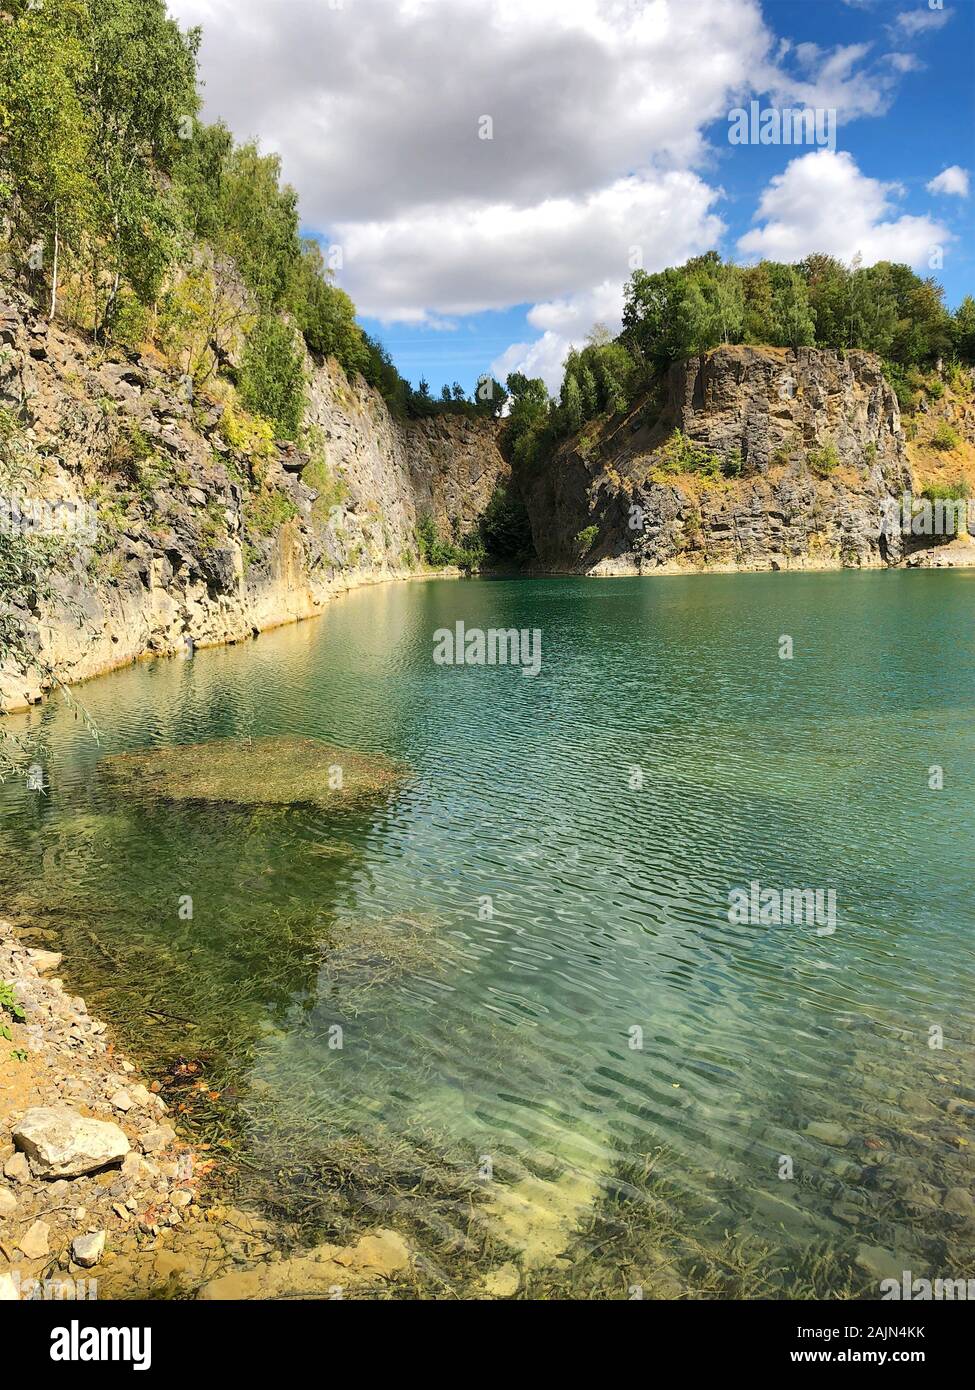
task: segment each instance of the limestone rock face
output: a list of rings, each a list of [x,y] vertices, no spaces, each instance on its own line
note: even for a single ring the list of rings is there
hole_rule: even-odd
[[[279,440],[262,460],[227,442],[223,406],[174,377],[157,355],[110,361],[67,327],[44,321],[28,298],[10,285],[0,286],[0,407],[15,423],[14,447],[38,468],[38,497],[79,518],[79,543],[68,572],[57,581],[64,601],[51,612],[20,614],[40,659],[53,665],[66,682],[82,679],[150,654],[170,654],[247,637],[265,628],[313,615],[336,591],[409,573],[417,558],[417,522],[429,513],[445,539],[469,532],[509,470],[498,446],[499,422],[453,414],[411,422],[393,419],[381,395],[359,378],[350,382],[336,361],[306,358],[308,424],[316,455]],[[23,709],[43,696],[40,674],[0,669],[0,702],[6,710]],[[269,519],[261,520],[259,499],[274,500]],[[44,357],[32,350],[42,333]]]
[[[874,356],[865,352],[732,346],[672,366],[659,394],[610,422],[596,438],[571,441],[551,459],[519,473],[518,481],[529,511],[536,549],[542,569],[597,573],[678,572],[699,569],[768,569],[879,566],[902,559],[901,533],[881,534],[885,506],[900,499],[911,483],[897,401]],[[716,478],[693,472],[672,473],[662,466],[660,451],[675,431],[722,467]]]
[[[109,1122],[86,1118],[65,1107],[38,1107],[28,1111],[13,1131],[14,1142],[28,1157],[35,1175],[51,1178],[71,1178],[81,1176],[121,1162],[130,1147],[128,1139],[119,1127]]]

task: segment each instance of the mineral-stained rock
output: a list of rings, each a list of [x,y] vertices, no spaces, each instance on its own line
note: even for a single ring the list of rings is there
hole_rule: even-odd
[[[29,1158],[33,1172],[40,1176],[54,1178],[81,1176],[121,1162],[131,1146],[123,1131],[112,1123],[87,1118],[65,1107],[39,1107],[28,1111],[13,1132],[14,1141]]]
[[[72,1244],[72,1256],[75,1262],[85,1268],[90,1268],[97,1264],[104,1251],[106,1236],[106,1232],[104,1230],[91,1234],[81,1235],[75,1238]]]

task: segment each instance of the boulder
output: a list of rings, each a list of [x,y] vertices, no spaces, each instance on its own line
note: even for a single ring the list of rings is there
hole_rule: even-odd
[[[38,1107],[28,1111],[13,1132],[14,1143],[29,1157],[34,1174],[49,1178],[65,1178],[81,1176],[121,1162],[130,1149],[129,1142],[122,1130],[113,1123],[87,1118],[65,1107]]]

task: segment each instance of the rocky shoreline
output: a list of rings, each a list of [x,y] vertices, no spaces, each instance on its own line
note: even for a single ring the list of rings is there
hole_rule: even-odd
[[[0,981],[11,986],[16,1011],[1,1015],[11,1039],[1,1039],[0,1092],[0,1300],[178,1297],[212,1299],[283,1297],[341,1297],[410,1276],[413,1256],[396,1231],[376,1230],[347,1247],[327,1246],[291,1253],[272,1222],[221,1203],[211,1179],[214,1161],[181,1132],[156,1084],[146,1086],[133,1062],[116,1049],[108,1025],[89,1014],[83,998],[73,997],[57,973],[62,956],[30,947],[10,923],[0,920]]]

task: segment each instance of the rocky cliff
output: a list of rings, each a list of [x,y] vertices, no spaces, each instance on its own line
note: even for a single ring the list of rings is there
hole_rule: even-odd
[[[149,654],[232,641],[274,625],[313,615],[337,590],[418,572],[417,522],[429,513],[445,539],[468,532],[509,470],[498,449],[496,422],[453,413],[405,423],[392,418],[382,397],[359,378],[351,383],[335,361],[306,362],[308,407],[302,448],[263,436],[233,404],[177,378],[151,349],[125,357],[108,354],[90,341],[39,316],[28,299],[9,287],[0,293],[0,437],[5,467],[4,525],[36,513],[42,499],[47,527],[64,527],[62,565],[53,602],[28,599],[15,615],[29,635],[38,659],[33,670],[0,670],[0,696],[8,711],[39,699],[50,666],[66,681],[78,680]]]
[[[548,570],[599,573],[680,572],[699,569],[816,568],[891,564],[903,558],[904,539],[898,531],[881,534],[882,511],[912,486],[896,396],[881,372],[879,361],[868,353],[734,346],[672,366],[657,393],[599,427],[588,426],[550,458],[520,472],[518,480],[527,505],[540,566]]]

